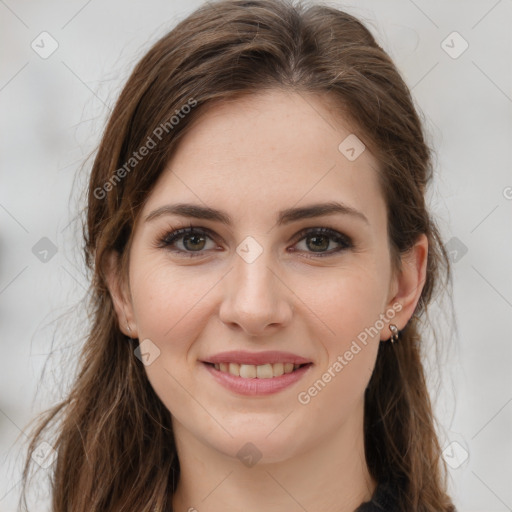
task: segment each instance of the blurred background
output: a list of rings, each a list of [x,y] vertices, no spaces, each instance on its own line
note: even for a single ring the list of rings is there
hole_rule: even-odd
[[[107,118],[121,88],[137,61],[154,42],[203,2],[191,1],[48,0],[44,2],[0,0],[0,114],[0,346],[4,355],[0,360],[0,512],[16,511],[28,421],[64,396],[73,372],[73,357],[80,350],[87,323],[82,302],[88,283],[82,260],[80,212],[88,170]],[[444,306],[439,306],[439,329],[451,338],[446,358],[429,366],[442,377],[431,384],[445,459],[448,465],[450,491],[460,512],[512,512],[512,275],[512,30],[512,0],[456,1],[397,0],[348,2],[323,2],[346,10],[363,20],[398,66],[424,119],[430,143],[435,149],[436,177],[428,198],[449,248],[454,270],[454,299],[457,330],[443,326]],[[49,511],[43,488],[34,511]],[[43,464],[38,472],[50,471]]]

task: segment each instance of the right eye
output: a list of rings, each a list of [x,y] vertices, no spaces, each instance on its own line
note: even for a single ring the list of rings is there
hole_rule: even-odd
[[[207,244],[207,238],[213,241],[212,238],[205,229],[192,226],[185,228],[181,228],[167,233],[161,238],[160,238],[158,246],[165,248],[175,253],[188,257],[194,257],[202,255],[204,249]],[[181,243],[182,248],[177,247]],[[209,248],[212,249],[217,245],[213,244],[215,246]]]

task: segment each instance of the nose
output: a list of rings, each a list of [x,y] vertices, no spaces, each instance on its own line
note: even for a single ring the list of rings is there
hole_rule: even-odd
[[[225,278],[224,293],[219,313],[220,320],[230,327],[241,330],[250,336],[260,336],[273,333],[278,329],[284,327],[290,323],[293,309],[291,302],[293,294],[275,270],[270,257],[265,256],[270,251],[265,251],[254,261],[249,263],[236,254],[234,260],[234,267]]]

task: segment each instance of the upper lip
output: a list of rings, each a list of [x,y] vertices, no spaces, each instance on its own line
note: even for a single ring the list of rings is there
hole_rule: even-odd
[[[203,360],[203,362],[216,364],[217,363],[233,363],[254,365],[258,365],[280,363],[306,364],[311,362],[310,360],[290,352],[276,351],[250,352],[238,350],[236,351],[228,351],[215,354]]]

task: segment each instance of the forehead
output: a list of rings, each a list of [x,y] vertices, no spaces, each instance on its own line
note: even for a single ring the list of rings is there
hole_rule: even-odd
[[[367,148],[352,162],[339,148],[344,140],[353,141],[357,132],[338,115],[333,115],[331,105],[316,95],[280,91],[276,90],[221,103],[210,104],[181,140],[146,205],[144,211],[172,202],[193,202],[229,211],[236,219],[256,213],[262,221],[265,217],[270,221],[275,211],[296,205],[325,201],[340,201],[363,211],[368,218],[378,218],[386,210],[377,177],[378,162]]]

